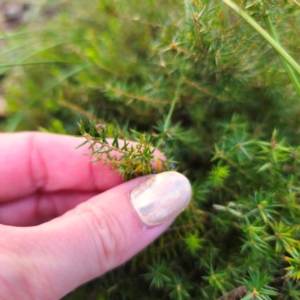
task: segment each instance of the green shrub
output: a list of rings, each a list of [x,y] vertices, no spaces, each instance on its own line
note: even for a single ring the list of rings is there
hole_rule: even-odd
[[[45,4],[33,21],[9,38],[2,58],[3,72],[9,71],[4,81],[9,107],[9,118],[0,126],[7,131],[37,129],[60,133],[79,134],[77,123],[82,118],[86,124],[90,119],[109,125],[127,139],[133,138],[132,129],[160,137],[158,147],[177,161],[177,169],[191,180],[194,192],[191,204],[170,229],[151,246],[123,266],[71,293],[67,299],[102,299],[211,299],[300,299],[300,250],[299,203],[300,135],[299,70],[283,57],[288,53],[300,63],[300,9],[296,1],[240,1],[240,6],[247,15],[240,15],[230,7],[231,1],[155,1],[95,0],[84,4],[80,1],[60,1]],[[249,24],[249,17],[272,35],[288,52],[275,52],[274,47]],[[58,12],[45,21],[45,13],[50,6]]]

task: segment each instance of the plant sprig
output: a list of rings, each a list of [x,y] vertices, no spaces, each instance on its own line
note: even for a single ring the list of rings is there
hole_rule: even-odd
[[[136,136],[136,143],[131,143],[124,138],[122,142],[120,142],[120,138],[118,133],[114,132],[111,138],[112,142],[108,142],[109,128],[103,124],[95,124],[95,122],[90,120],[90,125],[89,132],[86,132],[83,121],[80,121],[79,125],[82,135],[86,140],[76,148],[78,148],[86,144],[90,144],[89,148],[93,151],[89,154],[85,154],[93,157],[93,162],[100,162],[104,164],[110,164],[112,169],[121,174],[124,180],[126,181],[140,176],[159,173],[170,169],[171,161],[165,158],[163,154],[156,156],[154,154],[156,149],[153,145],[153,140],[152,136],[144,133],[143,134],[133,130],[130,131]]]

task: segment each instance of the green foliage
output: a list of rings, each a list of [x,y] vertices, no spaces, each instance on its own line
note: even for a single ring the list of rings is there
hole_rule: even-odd
[[[86,131],[82,120],[79,124],[81,132],[86,141],[79,145],[77,148],[86,144],[90,144],[91,153],[86,155],[94,157],[93,162],[100,162],[103,164],[110,164],[111,168],[122,175],[123,179],[126,181],[140,176],[147,175],[169,170],[171,165],[171,161],[163,156],[163,153],[154,157],[154,153],[156,149],[152,147],[152,141],[151,136],[133,131],[137,138],[136,144],[129,145],[129,142],[123,139],[121,146],[119,134],[115,132],[113,135],[112,141],[110,144],[107,139],[109,130],[105,124],[96,124],[92,121],[90,121],[90,129],[88,134]]]
[[[300,254],[298,250],[294,249],[290,249],[289,253],[291,257],[286,256],[284,259],[288,262],[290,266],[284,269],[288,271],[286,275],[287,277],[298,280],[300,279]]]
[[[205,241],[205,239],[199,237],[199,233],[196,229],[195,233],[190,233],[184,240],[187,246],[186,250],[191,254],[193,255],[197,255],[198,251],[203,248],[203,245],[202,245]]]
[[[170,276],[171,276],[170,272],[165,261],[160,261],[162,262],[153,262],[153,266],[148,266],[149,272],[149,273],[144,274],[144,276],[147,280],[151,281],[150,287],[153,287],[159,289],[163,288],[165,284],[171,282]]]
[[[169,160],[176,161],[176,167],[190,179],[193,189],[193,198],[190,205],[169,230],[152,245],[125,265],[73,292],[65,299],[83,299],[81,294],[86,293],[86,299],[300,299],[299,227],[300,133],[299,77],[296,69],[300,62],[300,10],[296,1],[235,1],[240,9],[232,9],[231,1],[188,0],[184,1],[149,1],[99,0],[86,2],[57,0],[46,2],[32,22],[6,38],[6,47],[0,58],[1,70],[6,76],[3,81],[9,106],[9,117],[0,124],[3,130],[37,130],[74,134],[80,134],[76,125],[80,120],[95,120],[87,133],[82,123],[81,130],[91,147],[93,159],[99,160],[104,152],[108,157],[108,162],[118,169],[126,179],[153,172],[152,163],[154,149],[159,149]],[[50,19],[45,20],[48,8],[58,12]],[[137,147],[126,146],[127,140],[135,140]],[[161,161],[161,170],[174,167]],[[116,137],[124,138],[124,144],[118,144]],[[107,137],[112,137],[112,142],[108,144]],[[37,33],[36,23],[41,24]],[[261,31],[268,32],[268,39]],[[107,124],[98,127],[94,124]]]
[[[256,270],[257,271],[250,272],[249,277],[245,278],[242,283],[248,288],[249,292],[242,300],[250,300],[254,299],[261,300],[271,300],[272,298],[268,296],[275,296],[278,294],[273,287],[271,287],[267,285],[271,280],[272,278],[266,275],[262,272],[260,272]]]
[[[223,166],[217,165],[216,167],[215,165],[209,175],[209,180],[214,187],[222,187],[224,184],[224,182],[229,175],[229,167],[227,166]]]

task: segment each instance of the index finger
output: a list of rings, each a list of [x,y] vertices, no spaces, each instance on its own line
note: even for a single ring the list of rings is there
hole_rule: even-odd
[[[87,147],[83,147],[76,150],[74,149],[82,142],[82,138],[76,138],[71,136],[36,132],[25,132],[21,133],[6,133],[0,134],[0,201],[8,201],[27,196],[39,191],[44,192],[62,191],[66,190],[81,191],[103,191],[108,189],[121,183],[122,179],[120,175],[111,170],[109,165],[95,164],[91,162],[91,157],[82,155],[87,153]]]

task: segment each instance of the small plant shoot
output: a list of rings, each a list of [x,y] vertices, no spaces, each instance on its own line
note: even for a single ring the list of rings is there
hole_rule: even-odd
[[[79,124],[82,135],[87,140],[77,147],[78,148],[88,143],[89,145],[90,154],[85,154],[93,157],[93,162],[105,164],[110,164],[112,169],[121,174],[124,180],[126,181],[140,176],[158,173],[169,170],[172,165],[170,160],[166,159],[163,154],[158,152],[155,156],[156,149],[153,146],[153,139],[150,135],[138,133],[137,131],[131,130],[136,138],[136,142],[132,143],[123,138],[121,143],[119,135],[116,131],[111,138],[108,137],[109,129],[105,124],[97,124],[93,121],[90,121],[89,133],[85,129],[84,124],[81,120]]]

